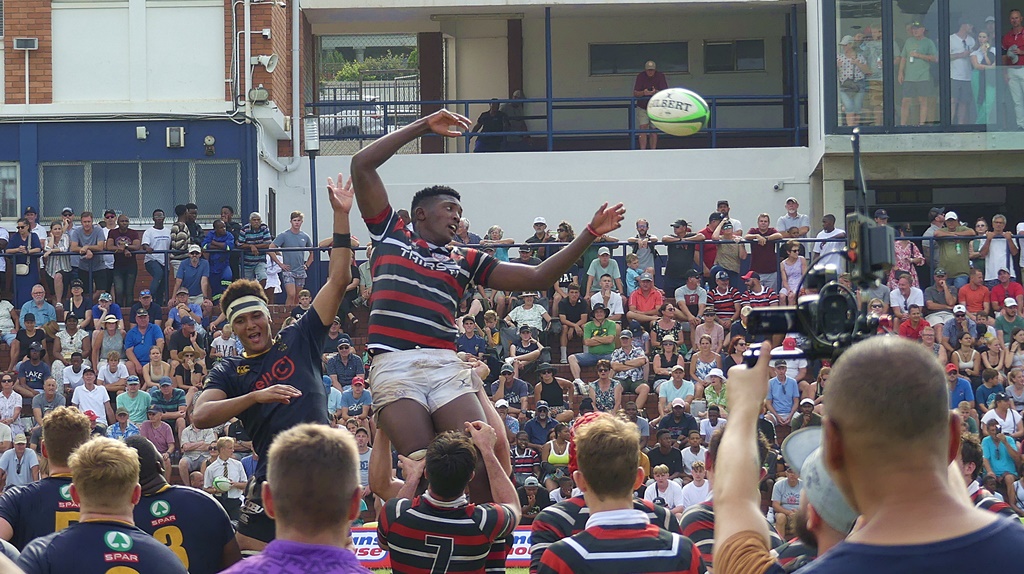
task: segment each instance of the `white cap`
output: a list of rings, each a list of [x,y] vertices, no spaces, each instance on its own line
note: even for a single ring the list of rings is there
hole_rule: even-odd
[[[1017,303],[1015,299],[1011,297],[1008,297],[1004,299],[1004,307],[1012,307],[1010,306],[1016,307]]]
[[[812,406],[814,405],[814,400],[809,398],[805,398],[801,400],[799,404],[801,405],[808,404]]]
[[[955,305],[952,310],[953,314],[962,313],[966,313],[967,311],[966,307],[963,305]]]
[[[707,377],[713,376],[717,376],[724,379],[724,374],[722,370],[722,369],[717,368],[713,368],[707,373]]]
[[[534,225],[538,224],[542,224],[547,225],[546,220],[543,216],[539,216],[534,219],[533,223]]]
[[[610,255],[610,250],[607,246],[603,246],[599,248],[598,253],[600,255]]]
[[[947,211],[944,217],[947,220],[953,219],[959,221],[959,217],[955,211]]]
[[[500,399],[494,403],[496,404],[494,405],[496,409],[504,407],[506,408],[510,405],[509,404],[505,399]]]
[[[853,37],[849,35],[844,35],[839,43],[839,44],[844,46],[853,43],[854,41]]]

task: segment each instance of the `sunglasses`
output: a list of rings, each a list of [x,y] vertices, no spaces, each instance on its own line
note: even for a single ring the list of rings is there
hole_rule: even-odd
[[[878,304],[875,304],[871,305],[871,308],[883,308],[883,305]]]
[[[598,369],[598,372],[601,373],[609,372],[611,370],[609,369]]]
[[[21,229],[27,229],[27,227],[23,225],[19,225],[15,227],[20,230]]]
[[[740,341],[742,342],[737,342],[735,346],[740,347],[740,346],[744,347],[748,346],[746,342],[744,342]]]

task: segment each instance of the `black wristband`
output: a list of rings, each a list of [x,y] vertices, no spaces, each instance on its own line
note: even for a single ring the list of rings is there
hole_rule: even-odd
[[[346,248],[351,249],[351,235],[347,233],[333,233],[333,239],[332,248]]]

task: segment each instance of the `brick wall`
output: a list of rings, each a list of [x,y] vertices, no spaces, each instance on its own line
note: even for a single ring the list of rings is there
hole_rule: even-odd
[[[7,0],[4,5],[5,79],[5,96],[7,104],[23,104],[25,100],[25,55],[23,51],[13,51],[13,40],[17,37],[39,38],[39,49],[30,52],[29,59],[30,104],[52,103],[52,39],[51,4],[49,0]]]

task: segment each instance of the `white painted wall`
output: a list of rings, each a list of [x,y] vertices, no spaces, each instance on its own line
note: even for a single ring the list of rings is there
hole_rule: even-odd
[[[100,8],[81,8],[71,3],[54,3],[52,14],[53,42],[53,102],[104,101],[127,101],[130,97],[130,66],[129,11],[127,1]],[[89,34],[83,34],[82,30],[88,30]]]
[[[126,111],[157,111],[161,106],[147,108],[146,102],[169,101],[208,102],[199,109],[224,111],[224,6],[219,0],[161,0],[157,3],[141,0],[105,3],[88,3],[61,1],[53,2],[53,92],[55,105],[70,103],[102,106],[104,102],[131,102],[122,109]],[[192,112],[195,105],[182,109],[176,107],[173,111]],[[96,111],[84,108],[78,112]],[[172,111],[163,105],[163,111]]]
[[[472,231],[482,234],[492,224],[502,225],[507,237],[523,240],[530,235],[533,217],[544,216],[552,229],[560,219],[566,219],[579,231],[602,202],[624,202],[628,209],[626,226],[618,235],[627,238],[637,217],[648,219],[655,234],[670,234],[670,223],[680,217],[703,225],[719,199],[728,198],[733,208],[732,214],[746,225],[755,225],[757,213],[767,212],[776,217],[783,214],[785,197],[796,196],[802,205],[811,205],[806,148],[782,148],[774,149],[669,150],[483,154],[395,155],[380,171],[395,208],[407,208],[415,191],[433,184],[447,184],[462,193],[465,214],[472,222]],[[260,183],[261,191],[270,185],[278,188],[278,230],[287,225],[287,214],[295,208],[309,214],[309,163],[304,161],[297,171],[283,175],[277,185]],[[317,158],[317,175],[322,184],[328,175],[349,174],[349,156],[329,156]],[[330,209],[327,197],[318,197],[319,235],[325,238],[330,230]],[[365,228],[353,214],[353,229],[356,235],[365,238]],[[771,189],[776,181],[786,181],[785,188],[777,193]]]

